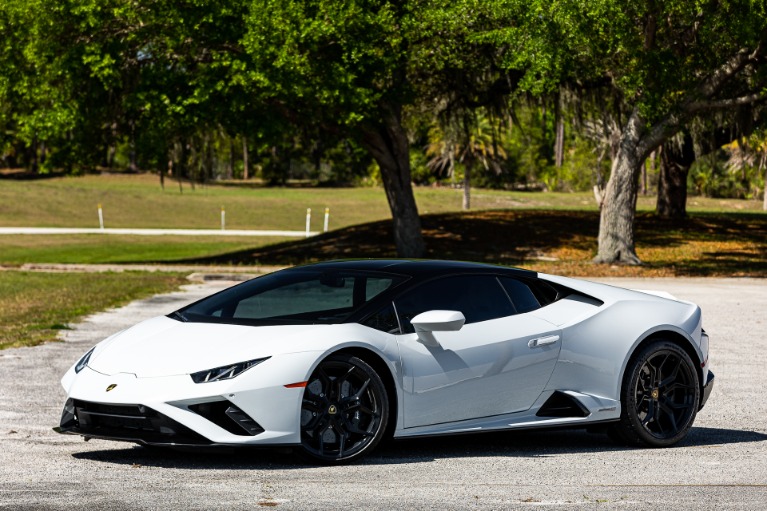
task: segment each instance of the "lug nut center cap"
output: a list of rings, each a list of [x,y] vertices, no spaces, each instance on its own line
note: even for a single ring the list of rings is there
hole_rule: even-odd
[[[335,415],[337,412],[338,411],[336,406],[334,405],[330,405],[330,406],[328,409],[328,414],[333,415]]]

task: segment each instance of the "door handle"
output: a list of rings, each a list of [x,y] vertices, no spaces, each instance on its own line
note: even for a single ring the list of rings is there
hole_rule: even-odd
[[[560,339],[560,335],[551,335],[530,340],[528,343],[528,348],[535,348],[541,346],[550,345],[556,343]]]

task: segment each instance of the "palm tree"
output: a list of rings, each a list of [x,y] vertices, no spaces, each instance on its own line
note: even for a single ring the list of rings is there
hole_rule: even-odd
[[[756,169],[757,173],[754,177],[758,179],[759,173],[764,172],[764,179],[762,188],[763,200],[763,210],[767,211],[767,132],[760,130],[748,137],[744,137],[724,146],[724,149],[729,153],[729,157],[726,166],[730,172],[740,172],[744,174],[749,168]],[[756,190],[756,196],[758,196],[758,184],[754,183]]]
[[[426,165],[432,170],[440,173],[444,172],[455,180],[456,162],[463,165],[463,201],[462,206],[464,210],[470,210],[471,194],[471,176],[475,165],[480,162],[486,170],[492,169],[499,172],[499,161],[506,159],[506,153],[502,146],[498,144],[498,135],[503,126],[495,126],[492,120],[481,110],[462,117],[462,122],[450,122],[446,126],[434,125],[429,131],[429,138],[430,142],[426,149],[426,154],[431,157]]]

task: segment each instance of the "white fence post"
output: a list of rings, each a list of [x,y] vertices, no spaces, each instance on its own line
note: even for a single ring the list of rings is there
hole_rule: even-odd
[[[225,216],[226,216],[225,212],[225,208],[223,205],[221,208],[221,229],[222,231],[225,230]]]
[[[104,228],[104,224],[102,206],[100,202],[98,205],[98,210],[99,226],[102,231]]]
[[[306,237],[308,238],[310,235],[311,212],[311,208],[307,208],[306,219]]]
[[[328,231],[329,221],[329,208],[327,207],[325,208],[324,223],[324,231],[322,232],[326,232]]]

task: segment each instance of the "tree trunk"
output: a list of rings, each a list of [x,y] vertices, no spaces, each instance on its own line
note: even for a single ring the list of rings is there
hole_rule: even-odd
[[[635,113],[622,134],[615,158],[612,165],[611,175],[606,187],[603,204],[601,211],[598,244],[598,253],[594,260],[598,263],[611,263],[642,264],[635,251],[634,240],[634,224],[638,187],[638,180],[644,160],[639,149],[640,135],[640,120]]]
[[[247,180],[249,177],[249,173],[248,150],[248,146],[246,137],[243,134],[242,140],[243,162],[243,180]]]
[[[686,217],[687,180],[690,167],[695,160],[695,153],[691,135],[685,135],[681,147],[673,141],[668,141],[662,146],[656,212],[661,217],[678,219]]]
[[[556,127],[555,150],[555,166],[560,169],[563,165],[564,155],[564,121],[560,114],[558,108],[557,113]]]
[[[229,143],[230,149],[228,162],[226,170],[226,174],[225,178],[228,180],[232,179],[234,174],[235,158],[236,158],[235,153],[235,142],[234,138],[230,138]]]
[[[425,246],[421,231],[421,224],[412,188],[409,155],[409,142],[401,121],[401,107],[387,105],[383,107],[383,121],[382,125],[365,128],[362,133],[362,144],[379,165],[387,198],[392,215],[395,242],[398,257],[422,258],[425,253]]]
[[[462,210],[470,210],[471,188],[471,173],[473,165],[473,161],[467,160],[464,166],[465,168],[464,172],[463,187],[463,193]]]
[[[136,148],[135,129],[135,125],[132,120],[130,123],[131,132],[129,144],[129,169],[131,173],[136,173],[138,170]]]
[[[767,168],[766,166],[765,170],[763,193],[763,210],[767,212]]]

